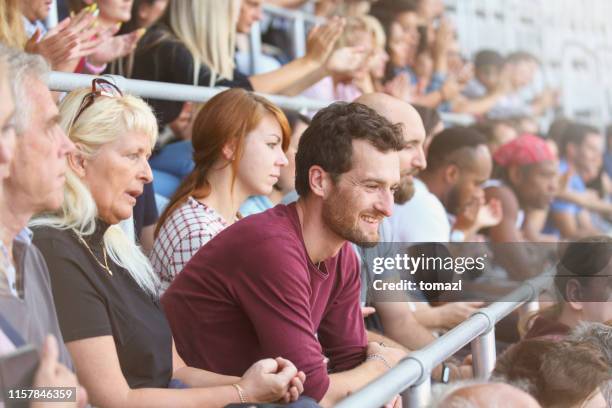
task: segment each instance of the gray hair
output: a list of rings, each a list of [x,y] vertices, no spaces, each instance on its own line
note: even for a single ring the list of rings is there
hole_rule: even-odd
[[[11,84],[16,106],[15,120],[16,130],[17,134],[23,133],[27,127],[27,123],[29,123],[32,109],[31,105],[32,101],[27,92],[27,83],[33,78],[45,81],[50,71],[50,66],[43,57],[39,55],[29,54],[13,48],[2,46],[0,49],[0,59],[4,59],[7,63],[11,80]]]
[[[432,386],[431,399],[426,408],[482,408],[480,404],[468,397],[458,396],[452,395],[459,390],[474,386],[498,383],[504,383],[519,389],[525,391],[524,383],[522,384],[505,380],[501,381],[494,379],[489,380],[475,379],[458,381],[447,384],[440,384]],[[498,401],[490,401],[487,408],[500,408],[513,407],[514,405]]]
[[[572,332],[569,337],[569,339],[578,343],[590,343],[600,350],[605,357],[612,377],[612,326],[605,324],[594,322],[581,322]],[[606,402],[612,407],[612,379],[604,383],[600,388]]]

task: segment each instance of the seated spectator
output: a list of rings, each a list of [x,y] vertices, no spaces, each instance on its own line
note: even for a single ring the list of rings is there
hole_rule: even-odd
[[[339,74],[327,76],[303,92],[302,95],[310,98],[328,102],[337,101],[342,101],[351,102],[364,93],[369,93],[374,91],[370,76],[370,61],[375,45],[375,40],[374,35],[365,21],[359,17],[348,18],[345,28],[336,45],[337,49],[347,49],[347,47],[359,49],[361,54],[359,65],[359,69],[347,74]]]
[[[0,309],[3,315],[25,342],[40,348],[48,335],[54,335],[60,342],[59,361],[65,365],[72,366],[68,353],[64,347],[53,303],[49,273],[45,260],[31,240],[31,232],[26,226],[35,213],[56,210],[62,204],[66,154],[74,147],[57,123],[57,108],[50,92],[44,82],[49,69],[43,58],[2,47],[0,52],[8,62],[15,107],[14,119],[3,130],[3,140],[10,146],[13,128],[16,134],[14,153],[9,169],[4,169],[3,195],[0,207],[0,224],[3,230],[2,238],[6,260],[0,280]],[[11,115],[10,98],[1,98],[2,108],[8,107]]]
[[[606,127],[606,150],[604,156],[604,168],[608,176],[612,178],[612,124]]]
[[[453,101],[453,112],[466,113],[477,115],[484,115],[488,113],[508,91],[507,81],[502,76],[502,71],[504,63],[503,57],[497,51],[485,49],[480,51],[475,55],[474,62],[474,78],[467,83],[460,96]]]
[[[593,407],[602,407],[606,405],[602,392],[610,381],[610,372],[612,366],[601,349],[593,344],[568,340],[558,342],[542,339],[533,339],[523,341],[510,347],[507,351],[502,354],[497,362],[493,376],[498,381],[521,384],[521,388],[537,399],[540,404],[545,407],[562,407],[566,408]]]
[[[526,100],[522,92],[528,85],[532,83],[539,64],[536,58],[532,55],[523,51],[516,51],[505,58],[501,81],[508,83],[502,86],[507,87],[504,97],[499,100],[487,113],[487,117],[494,119],[504,119],[521,116],[537,117],[545,113],[547,109],[555,106],[557,97],[556,92],[548,89],[544,91],[532,100]]]
[[[119,34],[128,34],[143,29],[147,29],[154,25],[163,15],[168,5],[170,0],[133,0],[130,20],[121,26]],[[112,62],[109,68],[111,73],[127,77],[131,77],[134,63],[134,52],[130,52],[129,54]]]
[[[383,220],[380,229],[381,244],[371,248],[356,246],[361,262],[361,274],[362,286],[361,297],[362,303],[375,308],[376,312],[366,322],[369,329],[368,334],[368,341],[381,341],[387,344],[414,350],[422,348],[434,340],[433,335],[417,319],[410,307],[408,296],[404,301],[387,302],[376,299],[369,290],[374,279],[371,260],[376,257],[393,257],[392,247],[386,243],[393,242],[394,229],[401,227],[393,221],[401,204],[411,199],[414,192],[414,176],[426,166],[423,150],[425,130],[417,111],[406,102],[385,94],[374,93],[360,96],[357,101],[373,109],[391,122],[401,125],[405,146],[400,155],[400,186],[394,195],[394,212],[392,216]],[[432,370],[432,379],[440,379],[442,366]],[[453,378],[461,376],[456,366],[449,364]],[[383,338],[379,333],[385,334]]]
[[[485,191],[485,198],[499,200],[503,214],[501,222],[488,230],[488,235],[492,243],[526,242],[524,231],[525,213],[535,209],[546,210],[552,201],[558,185],[555,157],[544,140],[534,135],[525,134],[498,148],[493,157],[496,166],[494,178],[487,183]],[[504,267],[512,279],[519,280],[542,273],[546,255],[541,246],[515,245],[494,245],[497,262]],[[537,241],[550,242],[546,237],[539,237],[539,230]],[[531,233],[532,238],[537,234]]]
[[[270,194],[280,177],[280,169],[287,165],[286,151],[291,137],[288,122],[282,111],[265,99],[241,89],[231,89],[212,98],[199,113],[194,125],[193,139],[195,168],[178,189],[159,220],[151,260],[154,270],[159,277],[162,285],[162,290],[166,289],[195,253],[213,237],[240,218],[239,208],[250,195]]]
[[[496,214],[498,204],[491,202],[485,205],[484,189],[483,184],[489,179],[492,168],[492,158],[486,146],[486,138],[476,131],[462,127],[454,127],[443,130],[433,140],[429,148],[427,158],[428,166],[415,181],[415,188],[417,192],[421,189],[423,193],[417,193],[413,199],[405,203],[398,213],[403,215],[402,222],[398,217],[396,225],[410,225],[410,228],[398,228],[392,242],[441,242],[470,240],[481,229],[496,221],[497,215],[490,219],[482,216],[481,208],[489,209]]]
[[[417,111],[422,121],[426,132],[423,147],[425,154],[426,155],[433,138],[443,130],[444,130],[444,124],[440,115],[437,110],[419,105],[414,105],[414,107]]]
[[[132,209],[145,183],[151,182],[151,171],[147,161],[157,135],[157,124],[151,109],[140,99],[122,94],[114,85],[102,79],[95,79],[91,89],[76,90],[65,98],[60,108],[61,124],[78,148],[69,154],[66,174],[65,199],[60,210],[42,215],[32,223],[36,226],[35,240],[53,272],[51,278],[58,317],[66,345],[73,359],[79,380],[87,389],[92,404],[101,407],[159,407],[195,405],[202,406],[223,406],[233,402],[256,401],[295,400],[302,389],[303,374],[299,374],[291,362],[280,358],[257,361],[241,378],[223,376],[188,367],[176,352],[169,326],[159,305],[157,288],[158,280],[147,258],[116,224],[132,215]],[[181,390],[170,390],[166,388],[190,388]]]
[[[23,49],[28,38],[24,26],[23,17],[20,8],[20,2],[15,0],[9,1],[0,1],[0,43],[18,49]]]
[[[610,302],[610,287],[603,282],[609,281],[610,260],[612,259],[612,239],[605,237],[592,237],[569,243],[565,249],[557,266],[557,274],[554,281],[557,292],[557,303],[550,307],[537,312],[527,323],[525,339],[547,337],[545,338],[559,339],[564,337],[581,322],[605,322],[612,319],[612,302]]]
[[[404,356],[405,352],[373,343],[367,344],[359,298],[359,268],[355,253],[347,241],[377,243],[380,220],[391,213],[393,194],[400,181],[398,152],[404,145],[400,130],[369,108],[357,103],[336,103],[319,111],[301,138],[296,157],[296,188],[301,198],[289,206],[279,205],[267,211],[244,218],[219,234],[199,251],[176,278],[161,300],[177,340],[177,349],[192,365],[231,375],[241,371],[257,358],[280,354],[294,361],[307,375],[304,394],[329,407],[386,371]]]
[[[140,43],[136,52],[132,78],[204,86],[220,86],[239,87],[260,92],[290,95],[298,94],[324,77],[326,69],[333,72],[347,72],[346,61],[341,58],[330,58],[335,43],[342,31],[344,24],[339,20],[334,20],[310,32],[306,56],[297,59],[277,70],[262,74],[247,77],[236,71],[234,62],[236,27],[240,11],[239,2],[234,1],[221,4],[215,0],[184,0],[171,2],[160,23],[151,28]],[[160,124],[164,125],[173,121],[181,111],[182,103],[178,102],[153,100],[152,104],[159,116]],[[166,64],[170,59],[174,64]]]
[[[568,126],[562,137],[561,145],[559,147],[561,158],[559,165],[559,173],[567,179],[566,191],[559,191],[559,197],[551,204],[549,220],[544,232],[558,235],[563,238],[572,239],[593,235],[601,232],[592,224],[590,211],[582,205],[589,200],[585,194],[587,190],[586,185],[598,176],[602,163],[604,138],[596,128],[586,125],[576,123]]]
[[[516,408],[540,408],[538,402],[531,396],[517,387],[499,382],[490,382],[464,381],[433,387],[432,393],[433,395],[432,400],[428,407],[433,408],[488,408],[493,407]]]
[[[502,120],[486,120],[472,125],[472,128],[481,133],[487,138],[487,144],[492,156],[502,146],[517,138],[519,135],[515,127],[512,126],[510,122]]]
[[[145,29],[135,30],[125,34],[115,35],[119,30],[122,24],[131,20],[131,14],[132,0],[127,1],[119,0],[106,0],[95,2],[88,0],[68,0],[69,5],[72,12],[77,13],[88,7],[89,8],[95,10],[99,9],[99,13],[96,21],[96,25],[99,30],[105,30],[103,40],[89,56],[85,59],[80,61],[75,71],[96,74],[100,74],[106,70],[107,64],[126,56],[134,51],[138,42],[145,33]]]
[[[286,153],[288,164],[280,169],[280,176],[272,191],[269,195],[251,196],[241,206],[239,211],[242,216],[246,216],[264,211],[280,203],[287,194],[295,191],[295,157],[301,136],[310,123],[310,118],[291,110],[283,110],[288,120],[289,125],[292,130],[291,140],[285,153]]]

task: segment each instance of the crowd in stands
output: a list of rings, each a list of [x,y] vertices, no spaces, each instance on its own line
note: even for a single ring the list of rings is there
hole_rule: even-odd
[[[442,248],[485,246],[495,261],[494,277],[465,274],[471,288],[515,288],[523,281],[552,270],[553,284],[541,295],[539,311],[528,315],[512,314],[498,330],[500,352],[490,380],[474,379],[470,355],[460,353],[432,369],[432,407],[608,407],[612,405],[612,175],[612,125],[582,123],[560,116],[545,130],[538,119],[560,106],[559,90],[532,87],[541,62],[521,49],[506,55],[484,48],[469,59],[461,55],[460,40],[441,0],[58,0],[59,24],[48,26],[51,0],[0,0],[0,366],[28,344],[41,351],[30,387],[75,387],[77,398],[69,407],[214,407],[283,404],[296,408],[331,407],[389,370],[413,351],[427,346],[493,300],[481,296],[452,299],[423,290],[402,291],[392,300],[373,294],[374,259],[394,256],[394,247],[383,243],[403,243],[402,250],[439,254]],[[66,93],[52,92],[45,83],[51,70],[73,73],[116,74],[135,79],[210,87],[228,87],[204,103],[144,99],[123,92],[110,77],[98,76],[89,87]],[[262,12],[263,3],[310,13],[321,22],[309,28],[304,56],[294,55],[289,20]],[[260,93],[309,97],[329,104],[315,113],[279,108]],[[249,63],[248,36],[256,22],[262,27],[263,51],[255,65]],[[442,120],[450,112],[472,115],[474,124],[461,126]],[[418,271],[412,279],[446,283],[446,274]],[[55,407],[57,403],[38,401],[32,407]],[[398,395],[387,406],[401,407]]]

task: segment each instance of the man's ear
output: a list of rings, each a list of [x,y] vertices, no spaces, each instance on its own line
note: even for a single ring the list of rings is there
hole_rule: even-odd
[[[309,173],[308,172],[310,189],[314,195],[318,196],[322,198],[327,197],[332,189],[333,181],[330,174],[321,167],[317,165],[310,166]]]
[[[68,165],[71,169],[79,178],[83,178],[86,174],[87,162],[86,158],[77,143],[76,149],[67,154],[67,161]]]
[[[451,184],[452,185],[456,184],[459,178],[460,172],[460,171],[457,165],[453,164],[448,164],[444,170],[444,180],[447,184]]]
[[[568,305],[573,309],[577,311],[583,311],[583,306],[582,304],[583,300],[583,292],[582,285],[575,279],[570,279],[567,283],[565,287],[565,299]]]
[[[514,185],[519,185],[522,181],[522,176],[520,168],[517,166],[510,166],[508,169],[508,175],[510,182]]]

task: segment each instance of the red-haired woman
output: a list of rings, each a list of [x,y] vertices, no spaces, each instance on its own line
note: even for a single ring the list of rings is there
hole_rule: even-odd
[[[199,113],[193,127],[194,169],[177,190],[159,220],[151,259],[154,270],[160,275],[163,291],[167,288],[174,278],[197,251],[218,233],[238,219],[238,208],[250,195],[268,195],[280,177],[280,168],[287,165],[286,150],[290,141],[291,131],[286,117],[280,109],[265,99],[240,88],[234,88],[221,93],[211,99]]]

